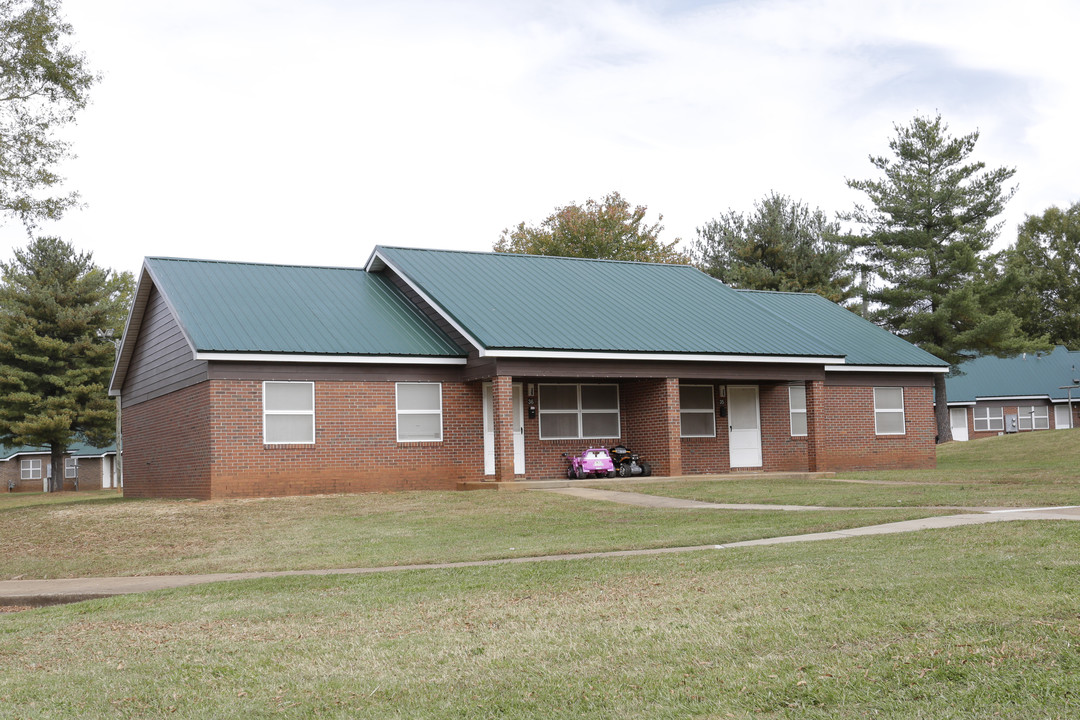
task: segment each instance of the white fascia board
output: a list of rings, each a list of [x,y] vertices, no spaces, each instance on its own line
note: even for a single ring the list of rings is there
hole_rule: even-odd
[[[842,371],[857,372],[879,372],[902,373],[947,373],[950,367],[944,366],[885,366],[863,365],[825,365],[825,372],[838,372]]]
[[[390,269],[395,273],[432,308],[467,340],[474,346],[482,358],[485,354],[485,347],[470,333],[453,318],[448,315],[425,291],[385,258],[375,249],[366,267],[367,272],[380,270],[384,267]]]
[[[975,400],[985,402],[1011,401],[1028,400],[1042,400],[1046,401],[1051,399],[1048,395],[1044,394],[1042,395],[1014,396],[977,396]]]
[[[481,354],[489,357],[506,358],[553,359],[622,360],[716,362],[818,364],[839,362],[835,357],[812,357],[790,356],[682,354],[668,353],[628,353],[606,352],[561,351],[505,350],[489,350]]]
[[[946,403],[948,407],[968,407],[976,405],[976,401],[949,401]]]
[[[438,365],[465,365],[468,358],[459,358],[420,356],[368,356],[346,355],[322,355],[254,353],[196,352],[195,360],[242,362],[285,362],[308,363],[365,364],[415,364]]]

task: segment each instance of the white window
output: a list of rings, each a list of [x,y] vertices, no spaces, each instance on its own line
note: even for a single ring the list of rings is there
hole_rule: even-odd
[[[1055,406],[1055,429],[1066,429],[1070,428],[1070,409],[1068,405],[1059,404]]]
[[[21,461],[21,473],[20,478],[23,480],[36,480],[41,479],[42,463],[42,459],[25,459]]]
[[[875,413],[875,421],[876,435],[900,435],[906,433],[903,394],[903,387],[879,387],[874,389]]]
[[[396,384],[397,442],[442,441],[442,416],[441,383],[403,383]]]
[[[1049,421],[1048,406],[1020,406],[1018,409],[1018,421],[1020,430],[1045,430],[1049,429]]]
[[[715,437],[716,433],[715,422],[715,413],[713,385],[680,385],[680,407],[681,437]]]
[[[804,385],[793,385],[788,387],[789,393],[789,403],[790,431],[792,436],[807,436],[806,394]]]
[[[618,384],[540,384],[538,401],[540,433],[541,439],[553,439],[620,438],[620,418]]]
[[[977,432],[1004,431],[1004,416],[1002,407],[977,407],[973,409],[974,431]]]
[[[77,459],[69,457],[65,459],[65,478],[77,478]]]
[[[264,444],[315,444],[315,434],[314,382],[290,382],[268,381],[263,384]]]

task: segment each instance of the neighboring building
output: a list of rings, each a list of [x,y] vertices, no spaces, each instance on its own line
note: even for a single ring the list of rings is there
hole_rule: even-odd
[[[1058,346],[1050,353],[1030,353],[1008,358],[988,356],[974,359],[960,365],[957,372],[947,377],[947,400],[954,440],[995,436],[1005,433],[1052,429],[1065,429],[1080,426],[1080,372],[1076,369],[1080,362],[1080,353]]]
[[[453,489],[462,481],[564,478],[566,454],[594,445],[627,444],[664,476],[744,470],[781,471],[933,467],[935,461],[932,377],[948,368],[943,362],[817,295],[737,291],[689,266],[377,247],[363,270],[153,258],[145,260],[109,391],[121,397],[125,495],[211,498],[400,489]]]
[[[116,471],[116,450],[114,445],[102,448],[93,447],[85,443],[76,442],[71,445],[64,457],[63,480],[62,490],[95,490],[120,486]],[[49,448],[24,446],[11,448],[0,446],[0,491],[43,491],[47,489],[45,484],[51,461]]]

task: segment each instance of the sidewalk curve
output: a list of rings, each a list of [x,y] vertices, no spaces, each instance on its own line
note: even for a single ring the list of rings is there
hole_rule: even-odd
[[[1080,520],[1080,505],[1047,508],[1005,509],[960,514],[881,524],[836,531],[750,540],[724,544],[536,556],[476,561],[356,568],[179,575],[0,581],[0,605],[23,605],[32,606],[67,603],[90,599],[225,581],[296,576],[371,574],[398,571],[458,568],[568,560],[628,557],[839,539],[1015,520]],[[742,509],[787,507],[738,505]]]

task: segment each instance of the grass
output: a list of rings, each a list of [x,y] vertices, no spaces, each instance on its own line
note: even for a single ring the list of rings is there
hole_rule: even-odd
[[[17,579],[358,567],[489,559],[546,554],[711,544],[807,532],[816,532],[932,515],[934,510],[878,510],[793,513],[752,511],[689,511],[637,508],[605,502],[589,502],[548,493],[526,492],[413,492],[211,502],[160,500],[124,500],[114,496],[0,509],[5,551],[0,556],[0,579]]]
[[[937,468],[933,470],[858,472],[839,473],[837,478],[868,482],[860,484],[833,481],[766,479],[743,476],[730,476],[704,481],[662,482],[628,486],[624,489],[643,493],[721,503],[743,502],[851,507],[919,506],[928,507],[1030,507],[1080,504],[1080,429],[995,437],[939,447]]]
[[[1068,718],[1080,714],[1075,678],[1080,669],[1080,621],[1074,595],[1080,581],[1080,522],[1014,522],[901,535],[665,556],[407,572],[361,577],[290,578],[225,584],[91,602],[0,617],[0,718],[140,717],[525,718]]]
[[[0,615],[0,718],[160,717],[503,718],[1070,718],[1080,716],[1080,617],[1075,600],[1080,581],[1080,522],[1017,521],[896,535],[656,556],[399,572],[360,576],[297,577],[217,584]],[[74,573],[111,568],[131,572],[370,565],[600,549],[723,542],[850,523],[864,524],[932,511],[882,509],[876,506],[946,496],[918,495],[923,489],[946,488],[965,504],[1075,504],[1078,435],[1057,431],[944,447],[936,472],[861,475],[855,478],[900,484],[809,483],[784,485],[744,479],[670,485],[739,490],[738,501],[750,501],[756,486],[772,503],[789,493],[796,501],[867,506],[867,510],[783,513],[644,509],[536,493],[471,493],[372,495],[210,503],[123,500],[108,493],[0,500],[0,523],[6,547],[4,572]]]

